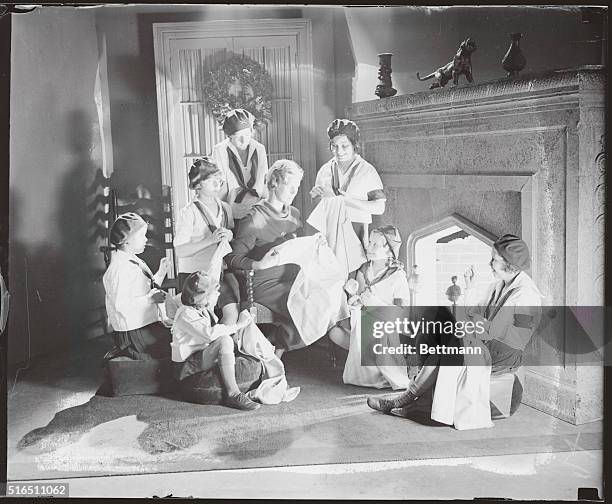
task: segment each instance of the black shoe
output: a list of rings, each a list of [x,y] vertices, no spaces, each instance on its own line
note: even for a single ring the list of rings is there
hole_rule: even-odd
[[[390,413],[392,409],[396,408],[394,400],[387,399],[377,396],[369,396],[367,399],[367,405],[371,408],[375,410],[380,411],[384,413]]]
[[[393,409],[390,413],[395,416],[403,418],[408,418],[414,415],[416,408],[416,403],[418,402],[414,401],[405,407]]]
[[[224,404],[229,407],[241,410],[254,410],[258,409],[261,405],[259,403],[255,402],[248,398],[243,392],[233,396],[228,396],[225,400]]]
[[[127,352],[126,354],[124,350],[118,347],[114,347],[106,353],[103,358],[104,362],[120,356],[127,356]]]

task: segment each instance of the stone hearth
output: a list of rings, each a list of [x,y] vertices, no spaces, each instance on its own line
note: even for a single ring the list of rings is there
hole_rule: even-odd
[[[506,233],[518,234],[528,243],[533,256],[532,276],[545,295],[544,304],[550,306],[604,306],[603,269],[603,164],[599,161],[605,145],[605,72],[599,67],[588,67],[455,87],[353,104],[347,113],[361,128],[364,157],[379,169],[388,196],[387,209],[380,221],[397,225],[408,242],[406,262],[411,263],[415,237],[423,236],[449,218],[493,237]],[[596,351],[591,358],[595,365],[577,365],[572,334],[558,316],[529,344],[529,356],[547,365],[530,366],[526,375],[525,403],[576,425],[601,418],[603,413],[603,367]]]

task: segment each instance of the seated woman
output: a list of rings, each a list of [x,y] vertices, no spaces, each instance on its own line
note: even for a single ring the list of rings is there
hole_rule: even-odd
[[[356,279],[358,286],[353,297],[348,300],[353,307],[351,319],[343,320],[329,331],[330,340],[349,351],[349,355],[346,362],[343,377],[344,383],[381,388],[390,386],[394,389],[405,389],[409,382],[405,358],[400,355],[389,355],[383,356],[387,361],[376,366],[365,366],[361,364],[361,335],[359,320],[361,306],[409,306],[409,290],[407,278],[402,263],[398,260],[401,238],[399,231],[396,227],[389,225],[376,228],[371,231],[367,248],[367,262],[363,264],[357,272]],[[382,343],[391,346],[399,346],[399,335],[393,335],[397,340]],[[349,280],[345,287],[350,293],[353,280]]]
[[[239,295],[236,280],[232,275],[222,275],[222,258],[223,250],[228,251],[233,235],[234,222],[230,205],[220,200],[219,194],[223,184],[223,173],[212,158],[205,156],[193,162],[189,172],[189,188],[195,191],[195,197],[180,211],[173,245],[178,259],[178,270],[179,290],[190,273],[205,271],[221,279],[221,293],[218,304],[223,310],[223,322],[234,323],[237,319],[238,313],[235,309]]]
[[[217,323],[217,318],[213,311],[219,296],[219,282],[205,273],[195,272],[190,275],[185,282],[181,296],[182,305],[177,310],[172,329],[172,360],[176,363],[178,379],[181,380],[196,373],[205,372],[218,365],[226,394],[225,405],[242,410],[253,410],[259,408],[259,404],[251,400],[239,390],[235,375],[235,359],[233,334],[251,322],[250,314],[246,311],[241,313],[236,324],[227,324]]]
[[[288,295],[300,268],[293,264],[279,265],[279,259],[274,247],[288,240],[296,237],[296,233],[302,226],[299,211],[291,205],[296,195],[303,176],[303,171],[293,160],[278,160],[271,166],[267,179],[268,197],[254,205],[249,214],[239,221],[231,244],[232,250],[225,258],[229,270],[257,270],[254,280],[254,298],[273,312],[281,319],[282,330],[277,331],[278,339],[275,343],[278,357],[286,350],[291,350],[304,346],[287,308]]]
[[[514,372],[521,366],[525,348],[538,327],[541,315],[541,303],[542,295],[533,281],[526,272],[531,262],[529,250],[525,242],[516,236],[507,234],[501,237],[492,246],[490,266],[495,280],[491,286],[485,299],[476,306],[466,309],[467,316],[476,326],[474,333],[463,336],[462,347],[478,347],[478,352],[464,354],[462,363],[450,362],[448,356],[435,354],[429,355],[418,375],[412,380],[404,393],[392,399],[369,396],[366,403],[373,409],[387,413],[397,408],[410,409],[424,393],[434,388],[434,394],[431,415],[431,419],[462,429],[490,427],[492,423],[489,401],[491,375]],[[471,290],[473,270],[466,274],[467,289]]]

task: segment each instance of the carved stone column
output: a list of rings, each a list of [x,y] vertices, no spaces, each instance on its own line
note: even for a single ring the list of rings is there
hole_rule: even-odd
[[[576,241],[577,256],[576,269],[578,273],[575,300],[577,306],[604,306],[604,215],[605,187],[603,183],[605,175],[605,97],[606,81],[603,73],[583,72],[579,74],[579,122],[578,126],[579,152],[578,191],[578,209],[568,208],[568,212],[577,211],[578,217],[578,236],[567,239]],[[577,356],[576,369],[576,386],[575,423],[583,423],[595,418],[603,418],[603,367],[599,365],[591,365],[587,363],[597,361],[597,355],[590,356]],[[603,331],[604,315],[602,310],[593,312],[592,330],[589,335],[599,353],[604,351]]]

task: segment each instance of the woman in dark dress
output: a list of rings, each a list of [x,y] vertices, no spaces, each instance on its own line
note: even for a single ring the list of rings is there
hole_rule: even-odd
[[[232,252],[225,257],[229,271],[244,270],[255,270],[253,296],[257,303],[265,306],[272,311],[280,322],[281,330],[277,330],[275,343],[278,357],[285,351],[305,347],[287,309],[288,296],[292,285],[299,271],[299,267],[294,264],[279,264],[279,258],[274,248],[288,240],[297,237],[297,232],[302,226],[299,211],[291,204],[296,195],[303,176],[303,171],[293,160],[278,160],[270,168],[267,178],[268,196],[253,206],[249,214],[239,221],[231,244]]]

